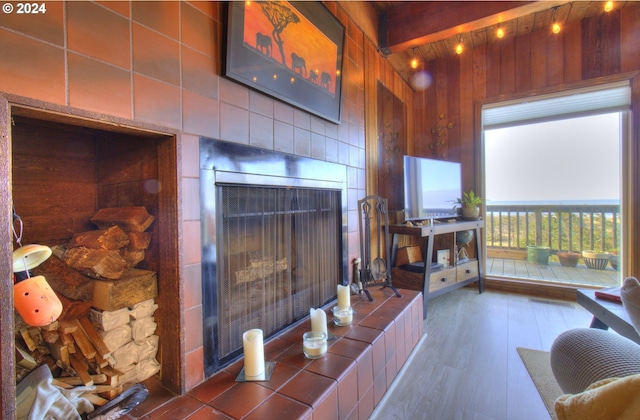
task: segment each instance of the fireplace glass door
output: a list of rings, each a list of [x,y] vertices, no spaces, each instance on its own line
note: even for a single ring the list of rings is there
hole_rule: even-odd
[[[310,308],[322,306],[334,298],[341,271],[341,191],[328,189],[293,188],[230,184],[216,186],[216,200],[220,211],[216,212],[218,265],[218,292],[217,296],[218,318],[218,355],[221,359],[238,353],[242,347],[242,332],[252,328],[261,328],[266,338],[308,315]]]

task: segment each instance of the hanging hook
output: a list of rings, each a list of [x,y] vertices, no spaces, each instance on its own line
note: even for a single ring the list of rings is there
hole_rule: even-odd
[[[22,241],[23,229],[23,224],[22,220],[19,215],[15,212],[15,208],[12,208],[13,220],[12,227],[12,231],[18,245],[22,246],[21,239]],[[16,232],[15,227],[15,222],[18,221],[20,227],[19,229],[19,233]]]

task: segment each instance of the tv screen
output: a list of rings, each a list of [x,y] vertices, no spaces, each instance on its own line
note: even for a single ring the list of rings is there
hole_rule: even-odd
[[[457,210],[453,207],[455,201],[462,196],[461,177],[461,163],[409,156],[404,156],[404,208],[406,220],[416,220],[446,218],[457,217]]]

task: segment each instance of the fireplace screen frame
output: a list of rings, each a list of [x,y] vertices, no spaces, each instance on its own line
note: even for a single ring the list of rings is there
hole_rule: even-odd
[[[203,337],[205,374],[207,378],[242,355],[242,348],[225,355],[220,355],[220,326],[221,318],[218,313],[220,300],[218,295],[220,288],[218,282],[223,280],[222,268],[225,262],[221,259],[224,236],[219,192],[221,186],[232,186],[263,187],[295,191],[307,189],[325,190],[338,193],[339,199],[337,204],[340,208],[338,240],[340,261],[337,270],[336,284],[348,284],[347,262],[348,258],[347,246],[346,169],[344,165],[232,143],[200,137],[200,150],[202,253]]]

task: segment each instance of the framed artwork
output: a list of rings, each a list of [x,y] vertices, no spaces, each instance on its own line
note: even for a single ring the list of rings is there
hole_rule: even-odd
[[[321,2],[252,1],[233,1],[228,3],[228,19],[224,76],[335,123],[340,123],[341,117],[342,64],[345,34],[345,28]]]

